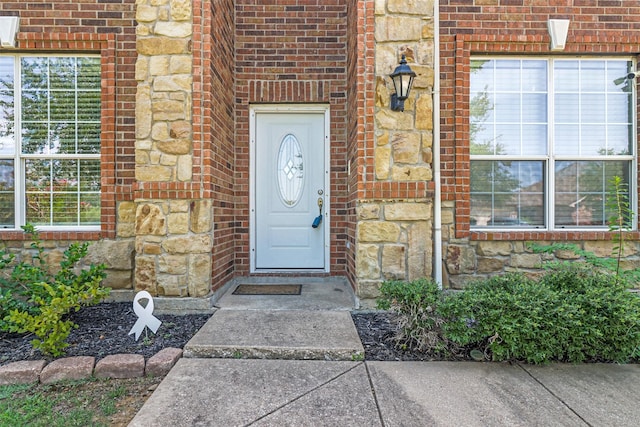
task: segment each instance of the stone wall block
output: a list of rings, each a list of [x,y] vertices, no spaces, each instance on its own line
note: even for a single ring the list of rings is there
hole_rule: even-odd
[[[157,205],[149,203],[142,203],[137,207],[136,216],[136,233],[139,235],[166,235],[166,219],[163,210]]]
[[[157,291],[159,296],[176,297],[188,297],[187,278],[183,275],[175,275],[160,273],[157,276]]]
[[[404,245],[393,245],[384,244],[382,251],[382,275],[385,280],[402,280],[406,279],[406,270],[405,249]]]
[[[377,42],[402,41],[410,41],[420,39],[422,32],[422,19],[418,17],[404,16],[385,16],[376,19],[376,23],[374,37]]]
[[[478,257],[478,273],[496,273],[501,272],[504,268],[505,264],[505,260],[500,258],[496,258]]]
[[[432,107],[433,107],[431,95],[429,94],[422,94],[417,98],[416,105],[416,118],[415,123],[416,129],[427,130],[432,130],[433,126],[432,113],[433,115]]]
[[[186,119],[188,114],[185,110],[187,106],[184,101],[168,99],[154,99],[151,104],[152,119],[158,121],[165,121],[182,120]]]
[[[153,296],[157,295],[157,283],[156,272],[155,257],[138,255],[136,258],[135,273],[135,290],[137,291],[146,290]]]
[[[184,274],[187,272],[188,260],[186,255],[179,255],[163,254],[158,257],[158,270],[160,273],[175,274]]]
[[[198,253],[210,253],[212,246],[212,240],[210,236],[202,234],[200,235],[196,235],[173,237],[168,238],[161,243],[162,248],[167,252],[173,254]]]
[[[446,253],[446,263],[448,271],[451,275],[462,274],[471,274],[475,272],[476,264],[476,256],[475,251],[471,247],[460,245],[448,245]]]
[[[212,209],[211,200],[200,200],[191,202],[190,224],[192,233],[205,233],[210,231],[212,227]]]
[[[374,244],[359,244],[356,256],[356,269],[358,278],[363,279],[380,279],[379,251],[379,246]]]
[[[178,121],[170,123],[169,135],[171,138],[182,139],[189,139],[191,136],[192,127],[191,129],[191,123],[183,120],[184,121]]]
[[[176,179],[183,182],[186,181],[190,181],[192,178],[193,169],[192,168],[193,158],[189,155],[179,155],[178,158],[176,172]]]
[[[137,50],[138,54],[151,56],[152,55],[167,55],[186,54],[190,53],[190,40],[183,38],[174,38],[158,36],[159,37],[154,37],[138,38],[137,43]]]
[[[376,221],[366,221],[368,222],[363,222],[358,225],[358,240],[361,242],[397,242],[400,236],[400,227],[395,223]]]
[[[173,22],[169,21],[165,22],[159,21],[155,25],[154,30],[154,34],[162,36],[177,38],[181,38],[188,37],[192,35],[192,24],[189,22]]]
[[[171,168],[159,165],[137,165],[135,173],[137,181],[168,181],[171,177]]]
[[[374,300],[381,296],[379,289],[382,283],[382,280],[360,280],[358,283],[358,293],[359,297],[363,300]],[[375,308],[374,306],[370,308]]]
[[[157,55],[149,57],[149,74],[152,76],[161,76],[169,74],[169,68],[170,56],[166,55]]]
[[[132,282],[133,270],[121,270],[105,269],[106,276],[102,282],[102,286],[108,287],[112,289],[132,289]]]
[[[188,233],[189,229],[189,214],[185,212],[186,213],[171,213],[167,215],[168,225],[168,230],[169,234],[184,234]]]
[[[420,162],[420,134],[413,132],[400,132],[394,134],[391,143],[393,150],[393,157],[394,163],[409,163],[414,164]]]
[[[390,13],[398,13],[410,15],[432,16],[434,8],[433,4],[433,0],[387,0],[387,7]]]
[[[380,180],[385,180],[389,177],[390,173],[391,159],[391,148],[388,146],[383,146],[375,148],[375,170],[376,178]]]
[[[192,57],[189,55],[171,55],[170,60],[168,74],[192,74]]]
[[[522,254],[512,254],[511,259],[510,266],[514,268],[527,268],[529,269],[540,268],[542,264],[542,260],[541,255],[537,254],[528,254],[524,253]]]
[[[398,203],[385,205],[384,210],[384,218],[389,221],[410,221],[427,220],[431,218],[432,207],[431,203],[421,202],[419,203]]]
[[[158,16],[158,8],[145,4],[137,4],[136,9],[136,19],[138,22],[142,22],[146,23],[155,21]]]
[[[134,246],[135,243],[133,239],[125,240],[103,240],[94,243],[89,246],[87,256],[85,259],[86,262],[96,264],[105,263],[108,268],[118,270],[130,270],[133,268]]]
[[[417,221],[410,226],[408,230],[408,243],[407,254],[408,280],[414,280],[425,277],[430,277],[431,273],[432,245],[430,228],[431,224],[429,221]]]
[[[585,241],[583,246],[584,250],[590,252],[594,253],[598,257],[611,257],[613,252],[613,248],[619,245],[611,241]],[[626,241],[624,245],[624,251],[623,256],[625,257],[635,255],[637,252],[637,248],[630,242]]]
[[[192,13],[192,9],[191,0],[170,0],[170,10],[171,18],[175,21],[183,21],[191,19]]]
[[[188,154],[191,150],[191,141],[186,139],[170,139],[172,140],[161,141],[157,141],[156,144],[157,149],[167,154],[176,155]]]
[[[510,255],[512,251],[512,247],[511,242],[505,241],[480,241],[477,246],[478,255],[486,257],[502,256],[506,256]]]
[[[407,104],[405,104],[405,113],[392,111],[389,109],[381,109],[376,112],[375,116],[376,122],[376,126],[381,129],[392,130],[412,130],[414,126],[413,116],[407,112],[410,110],[407,108]]]
[[[183,74],[178,74],[176,75],[171,75],[157,76],[153,81],[153,90],[156,92],[165,92],[186,91],[190,91],[192,86],[192,79],[191,75]]]
[[[144,81],[148,79],[149,75],[149,58],[144,56],[140,56],[137,60],[135,66],[135,79],[138,81]]]
[[[211,287],[211,254],[192,254],[189,258],[189,269],[187,285],[188,287],[188,293],[190,297],[203,297],[209,294]]]
[[[137,139],[143,139],[149,137],[151,130],[151,89],[149,85],[145,83],[140,83],[137,88],[136,99],[136,120],[135,133]]]
[[[401,165],[392,165],[391,176],[393,181],[431,181],[433,173],[431,167],[428,165],[423,166]]]
[[[360,204],[356,209],[356,215],[358,220],[367,220],[380,219],[380,214],[381,210],[380,205],[376,204]]]

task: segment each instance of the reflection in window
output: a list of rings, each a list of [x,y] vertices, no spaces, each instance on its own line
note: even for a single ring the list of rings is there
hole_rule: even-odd
[[[498,59],[484,58],[471,61],[470,87],[471,226],[477,228],[530,228],[607,227],[609,214],[605,205],[612,177],[619,175],[627,185],[635,185],[632,168],[635,152],[633,92],[635,85],[624,78],[634,67],[632,61],[620,59]]]
[[[14,228],[26,222],[42,226],[99,226],[100,214],[101,66],[99,57],[8,55],[0,57],[0,199],[0,226]],[[12,185],[14,178],[23,184],[19,186]],[[6,183],[10,168],[11,185]],[[15,218],[14,212],[19,212],[23,217]]]

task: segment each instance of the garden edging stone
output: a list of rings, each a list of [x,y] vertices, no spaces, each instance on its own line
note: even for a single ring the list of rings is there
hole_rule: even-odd
[[[145,375],[162,376],[168,372],[182,355],[182,350],[177,348],[165,348],[145,362],[144,356],[135,354],[119,354],[107,356],[94,365],[95,358],[88,356],[78,356],[56,359],[47,364],[46,360],[24,361],[11,362],[0,367],[0,385],[12,385],[38,383],[52,383],[58,381],[85,379],[94,376],[98,378],[132,378],[141,377]]]

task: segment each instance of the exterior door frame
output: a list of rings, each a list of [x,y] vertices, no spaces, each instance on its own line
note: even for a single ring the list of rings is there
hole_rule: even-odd
[[[330,104],[255,104],[250,106],[250,158],[249,201],[250,225],[249,229],[250,237],[250,273],[307,272],[330,272],[330,227],[331,221],[330,212],[331,190],[330,183]],[[324,269],[297,269],[293,270],[281,269],[256,269],[256,214],[256,137],[257,117],[258,113],[315,113],[324,115],[324,200],[323,213],[324,253]]]

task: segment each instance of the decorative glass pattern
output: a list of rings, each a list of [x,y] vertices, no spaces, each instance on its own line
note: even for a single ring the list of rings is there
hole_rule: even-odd
[[[281,141],[277,158],[277,180],[280,197],[286,207],[293,207],[299,202],[304,186],[304,161],[301,146],[295,136],[291,134],[287,134]]]

